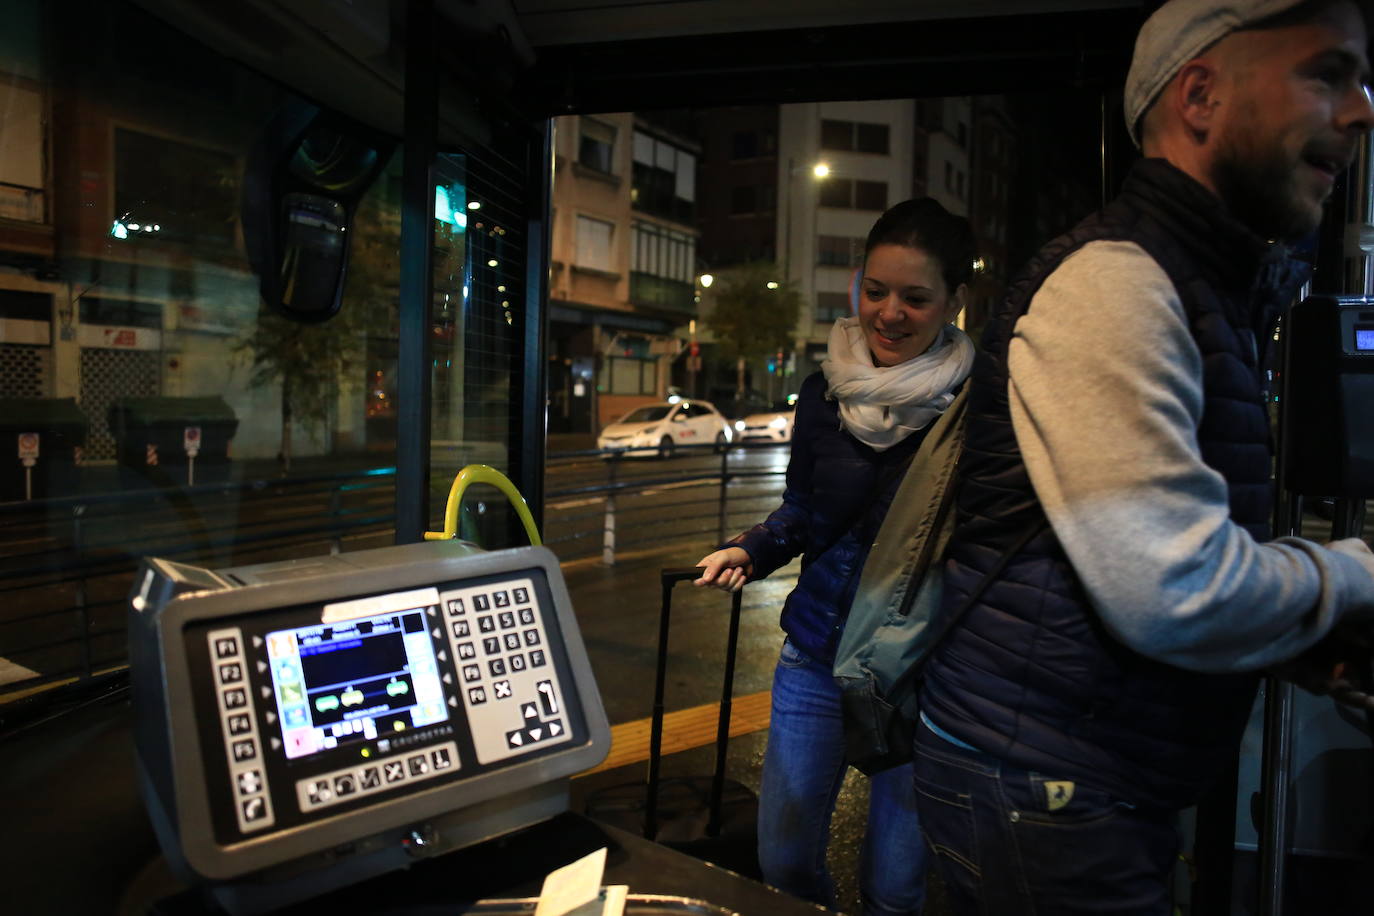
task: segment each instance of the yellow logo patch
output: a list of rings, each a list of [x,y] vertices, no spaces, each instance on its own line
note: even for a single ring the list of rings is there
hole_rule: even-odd
[[[1075,790],[1075,783],[1071,781],[1045,781],[1044,785],[1047,795],[1048,811],[1054,812],[1068,805],[1072,798]]]

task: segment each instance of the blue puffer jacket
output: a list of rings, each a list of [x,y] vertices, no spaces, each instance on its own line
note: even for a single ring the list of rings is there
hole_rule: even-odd
[[[797,649],[822,663],[832,663],[843,624],[853,600],[867,552],[885,516],[904,473],[930,425],[882,453],[875,451],[842,428],[837,403],[825,397],[827,382],[820,371],[803,381],[797,403],[792,444],[782,505],[763,522],[725,544],[741,547],[751,556],[754,580],[761,579],[801,554],[802,572],[782,611],[781,626]]]

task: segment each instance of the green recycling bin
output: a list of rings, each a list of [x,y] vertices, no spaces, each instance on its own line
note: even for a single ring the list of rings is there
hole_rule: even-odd
[[[122,487],[126,489],[157,487],[180,487],[224,482],[230,479],[229,443],[238,427],[238,417],[222,397],[150,397],[117,399],[109,409],[109,427],[117,445],[117,459]]]
[[[88,422],[73,398],[0,398],[0,440],[9,458],[4,462],[5,470],[0,476],[0,501],[13,501],[75,495],[80,485],[77,451],[85,444]]]

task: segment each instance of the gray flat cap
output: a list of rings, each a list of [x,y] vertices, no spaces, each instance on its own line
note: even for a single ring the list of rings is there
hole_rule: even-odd
[[[1169,0],[1143,24],[1137,39],[1124,93],[1124,110],[1127,128],[1136,146],[1140,145],[1139,125],[1141,117],[1168,83],[1185,65],[1228,34],[1298,6],[1304,0]]]

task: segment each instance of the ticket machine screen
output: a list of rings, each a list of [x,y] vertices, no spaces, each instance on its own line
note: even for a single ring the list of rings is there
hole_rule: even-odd
[[[1374,351],[1374,326],[1366,327],[1362,326],[1355,327],[1355,350],[1359,352],[1369,352]]]

